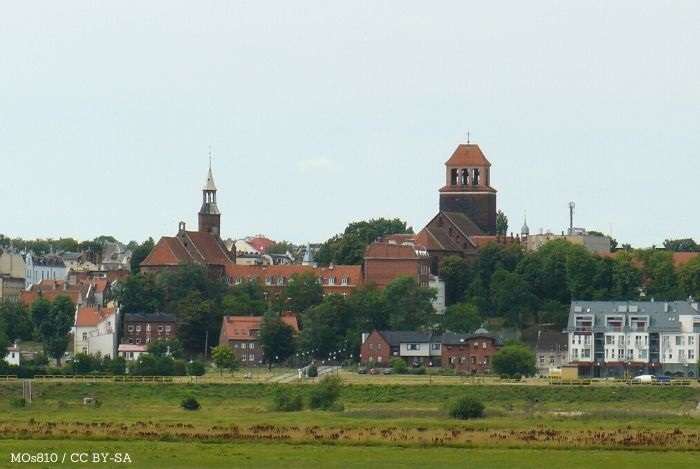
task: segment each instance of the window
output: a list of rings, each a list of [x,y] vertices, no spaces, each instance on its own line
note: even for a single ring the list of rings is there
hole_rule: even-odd
[[[141,325],[136,325],[135,327],[135,331],[137,332],[141,332]]]
[[[151,325],[152,324],[148,323],[146,325],[146,331],[149,332],[151,331]]]
[[[688,336],[688,344],[689,346],[693,346],[694,344],[694,336],[690,335],[692,336]]]
[[[133,344],[133,339],[131,338],[128,339],[128,344]]]
[[[407,350],[413,351],[417,351],[420,349],[420,345],[418,344],[408,344],[407,346]]]
[[[688,360],[695,360],[695,355],[694,350],[691,349],[687,351]]]
[[[377,356],[377,362],[380,363],[382,362],[382,356]]]
[[[82,335],[82,340],[84,341],[88,340],[88,334],[87,332],[83,332]]]
[[[371,351],[375,350],[375,344],[371,343],[369,345],[369,350],[373,350]]]
[[[572,348],[572,356],[574,360],[578,359],[578,349],[574,348],[573,350]]]
[[[254,343],[250,343],[249,345],[249,349],[252,349],[250,350],[254,349],[254,345],[255,345]]]
[[[472,365],[476,365],[476,358],[475,356],[471,356],[471,363]]]
[[[348,277],[343,277],[341,280],[341,285],[345,286],[348,285],[349,281],[348,283]]]
[[[167,332],[171,332],[171,327],[170,325],[166,325],[165,327],[165,331]]]
[[[582,358],[590,358],[590,349],[586,348],[582,349]]]
[[[234,343],[234,348],[239,348],[239,343],[235,342],[237,343]]]
[[[436,350],[436,351],[441,349],[441,344],[439,343],[433,343],[432,346],[432,350]]]
[[[485,340],[482,344],[482,348],[485,349],[487,348],[487,343]]]
[[[248,360],[247,359],[247,354],[245,353],[244,352],[241,356],[241,360],[244,361]]]
[[[139,338],[137,338],[136,341],[135,341],[137,345],[140,345],[141,343],[141,339]]]
[[[163,332],[164,328],[164,326],[160,325],[158,327],[158,332]]]
[[[328,282],[329,285],[335,285],[336,281],[336,278],[334,277],[329,277]]]
[[[82,349],[82,353],[85,354],[88,352],[88,348],[87,347],[83,347]]]
[[[545,359],[544,355],[540,355],[540,364],[543,365],[544,365],[545,361]]]
[[[247,344],[245,343],[241,343],[241,347],[242,349],[246,349],[247,348]]]
[[[129,325],[127,328],[128,332],[132,332],[134,331],[134,327],[133,325]]]
[[[683,345],[683,337],[681,336],[675,336],[676,346],[680,346]]]
[[[613,345],[614,343],[614,336],[606,335],[605,337],[605,341],[606,345]]]

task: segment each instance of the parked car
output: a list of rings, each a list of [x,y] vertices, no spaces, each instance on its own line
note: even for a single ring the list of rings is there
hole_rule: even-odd
[[[384,368],[386,369],[383,369],[382,373],[386,375],[391,374],[393,373],[393,369],[389,368]]]
[[[647,384],[652,383],[657,379],[654,375],[650,375],[646,374],[648,375],[642,375],[636,376],[632,378],[632,382],[641,383]]]
[[[655,377],[655,381],[658,383],[665,384],[670,384],[671,382],[671,377],[669,376],[664,375],[660,375]]]
[[[358,370],[358,374],[366,374],[368,373],[368,369],[365,367],[359,367]]]

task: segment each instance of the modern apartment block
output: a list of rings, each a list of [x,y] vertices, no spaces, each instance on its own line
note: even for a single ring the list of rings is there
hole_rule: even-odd
[[[690,299],[686,301],[660,302],[589,301],[574,301],[571,305],[567,330],[568,337],[569,363],[578,365],[580,377],[621,377],[625,375],[651,374],[658,375],[664,374],[693,377],[698,376],[698,345],[700,337],[700,311],[697,301]]]

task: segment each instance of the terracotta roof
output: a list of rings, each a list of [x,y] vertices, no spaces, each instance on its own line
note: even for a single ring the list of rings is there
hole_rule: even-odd
[[[115,310],[112,308],[103,308],[99,309],[95,307],[80,307],[77,312],[75,322],[75,327],[92,327],[96,326],[105,319],[114,314]]]
[[[239,279],[252,280],[258,279],[264,281],[268,278],[282,278],[288,281],[293,275],[308,272],[312,272],[318,277],[324,280],[324,288],[329,287],[331,288],[335,286],[340,287],[340,281],[344,278],[349,279],[349,286],[359,285],[363,283],[361,265],[340,265],[324,267],[313,267],[308,265],[292,264],[282,264],[265,266],[255,265],[242,265],[230,264],[226,266],[226,273],[229,278],[235,280]],[[335,277],[337,281],[335,285],[327,285],[327,280],[332,277]]]
[[[20,292],[20,302],[28,307],[41,296],[49,301],[54,301],[59,295],[67,296],[75,305],[80,300],[80,289],[82,285],[72,286],[66,286],[65,281],[61,280],[49,280],[45,279],[40,282],[31,286],[31,289]]]
[[[246,239],[247,242],[259,251],[264,253],[267,249],[275,243],[274,241],[267,238],[263,236],[258,236]]]
[[[222,320],[222,330],[221,334],[224,339],[229,340],[257,340],[257,331],[259,331],[263,320],[263,316],[225,316]],[[283,314],[280,318],[282,322],[290,326],[295,332],[299,331],[297,319],[295,315],[291,314]]]
[[[224,244],[217,236],[206,232],[186,231],[181,233],[176,237],[162,237],[140,266],[175,266],[187,263],[203,263],[209,265],[222,265],[231,264],[233,260],[227,252]]]
[[[466,236],[484,235],[484,233],[472,220],[462,213],[456,212],[440,212],[451,221],[457,229],[458,229]]]
[[[378,258],[411,259],[415,259],[419,258],[416,252],[416,246],[409,244],[398,244],[391,242],[373,242],[367,246],[364,255],[365,258]]]
[[[120,344],[118,347],[118,352],[146,352],[147,350],[147,346],[145,345],[127,344]]]
[[[447,166],[476,166],[487,167],[491,165],[477,144],[460,144],[453,153],[452,155],[445,164]]]

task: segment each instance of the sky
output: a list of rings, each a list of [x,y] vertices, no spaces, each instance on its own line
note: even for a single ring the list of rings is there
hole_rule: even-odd
[[[0,9],[0,233],[27,238],[72,236],[81,240],[108,233],[125,242],[174,234],[181,219],[194,228],[211,147],[224,238],[258,234],[300,243],[321,241],[343,230],[349,222],[376,217],[399,217],[419,231],[438,210],[437,190],[444,184],[444,163],[469,132],[492,163],[491,182],[498,191],[498,206],[510,219],[510,230],[519,232],[526,212],[531,233],[544,229],[558,232],[568,227],[568,201],[576,202],[575,225],[608,233],[635,246],[660,245],[665,238],[700,237],[699,195],[700,155],[700,1],[684,1],[398,1],[167,1],[3,2]]]

